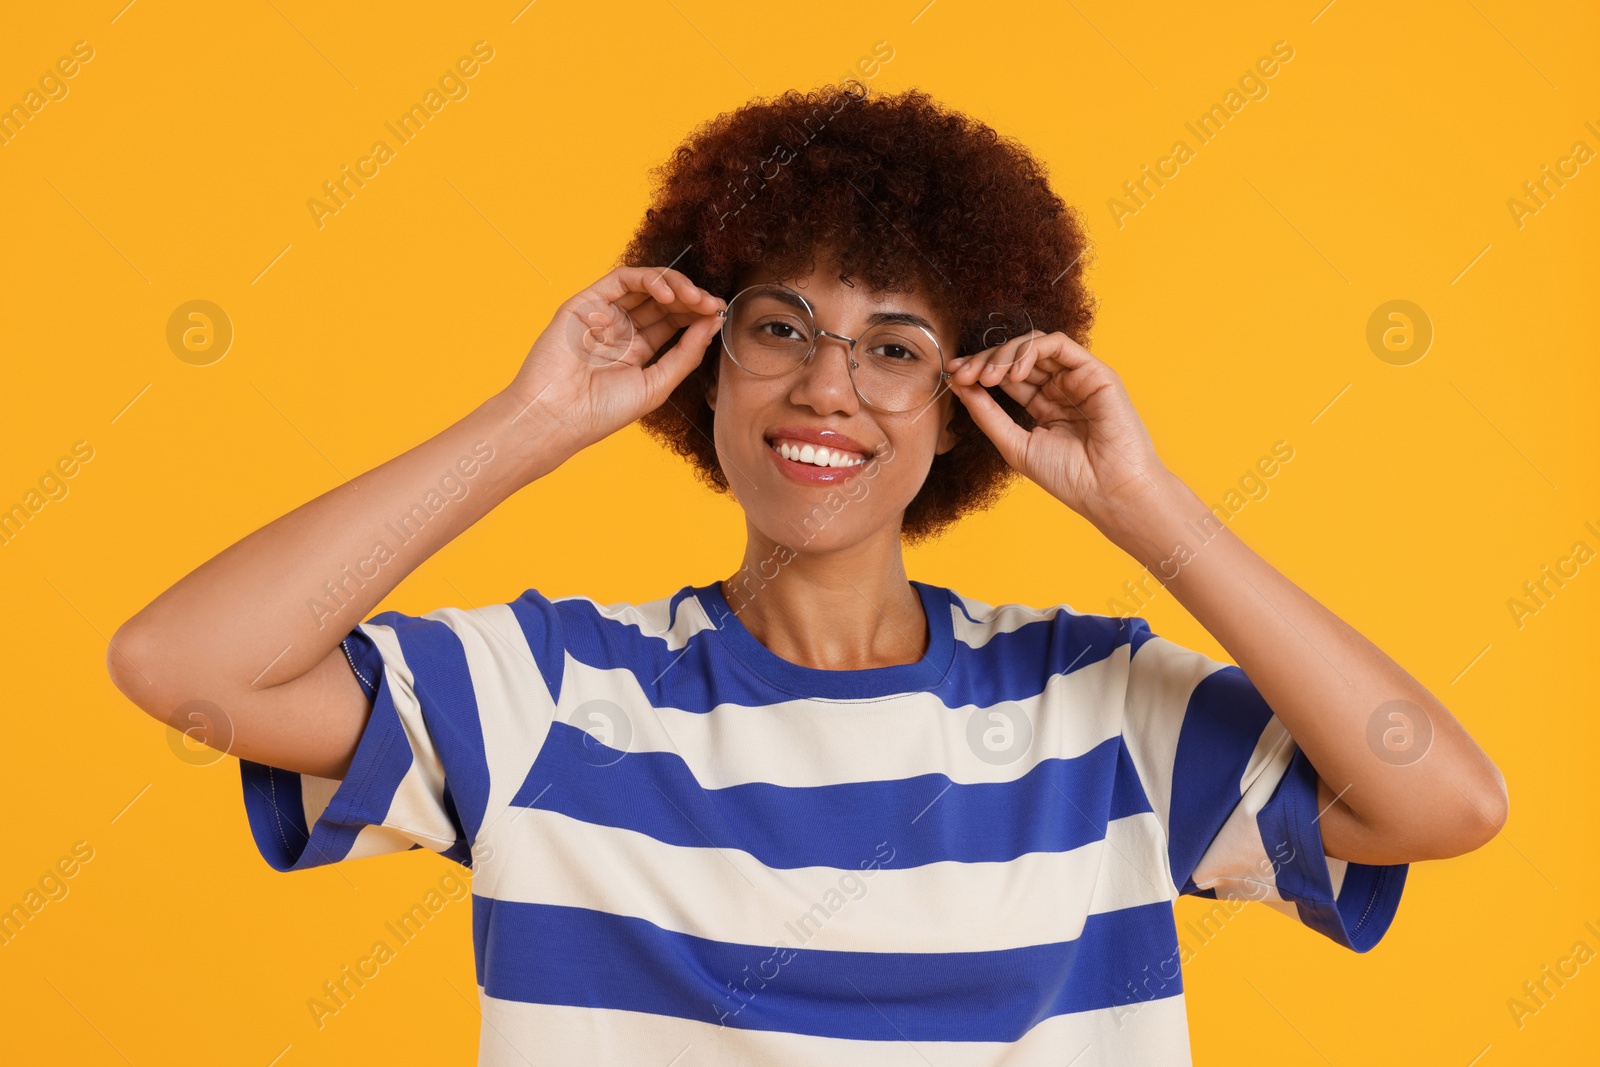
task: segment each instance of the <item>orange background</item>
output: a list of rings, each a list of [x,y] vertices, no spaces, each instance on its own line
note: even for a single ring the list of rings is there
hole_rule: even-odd
[[[1582,142],[1600,151],[1594,10],[1479,0],[1408,13],[1348,0],[1202,14],[1183,4],[810,3],[799,8],[678,0],[605,9],[553,2],[414,6],[404,11],[283,0],[218,8],[116,0],[8,12],[0,42],[0,106],[19,101],[81,40],[94,54],[0,151],[3,420],[0,508],[19,503],[80,440],[94,453],[0,552],[7,616],[9,846],[0,865],[0,908],[19,903],[81,841],[93,854],[0,952],[0,987],[16,1057],[78,1063],[330,1064],[370,1060],[470,1062],[478,1031],[468,903],[454,900],[320,1030],[305,1003],[459,867],[428,852],[276,875],[249,841],[235,760],[193,751],[119,695],[104,672],[105,643],[118,624],[185,573],[246,533],[442,429],[506,383],[558,303],[608,270],[646,205],[646,175],[696,123],[758,95],[840,80],[881,41],[893,52],[865,81],[886,92],[916,85],[1031,146],[1090,224],[1101,313],[1092,348],[1119,370],[1167,465],[1216,503],[1280,440],[1295,454],[1230,521],[1238,535],[1438,693],[1504,770],[1513,802],[1505,832],[1474,855],[1414,865],[1396,923],[1376,950],[1359,957],[1266,909],[1246,908],[1197,951],[1185,974],[1197,1064],[1268,1054],[1276,1063],[1550,1064],[1591,1056],[1600,1012],[1600,963],[1589,962],[1519,1027],[1507,1003],[1582,942],[1600,953],[1595,847],[1595,657],[1600,581],[1590,562],[1520,627],[1507,602],[1581,541],[1600,551],[1593,304],[1600,163],[1586,162],[1533,214],[1507,205]],[[423,566],[383,605],[411,612],[510,600],[524,589],[636,602],[731,573],[744,543],[738,509],[629,427],[518,495]],[[907,559],[911,574],[983,600],[1103,611],[1140,568],[1078,517],[1027,483],[997,508]],[[495,52],[433,121],[319,229],[306,205],[480,39]],[[196,367],[168,347],[168,318],[196,298],[221,307],[235,334],[223,359]],[[1281,40],[1294,54],[1205,146],[1185,130]],[[1369,348],[1368,319],[1391,299],[1415,303],[1435,335],[1422,359]],[[1122,224],[1108,203],[1182,137],[1194,157]],[[1158,634],[1224,659],[1222,649],[1164,593],[1140,609]]]

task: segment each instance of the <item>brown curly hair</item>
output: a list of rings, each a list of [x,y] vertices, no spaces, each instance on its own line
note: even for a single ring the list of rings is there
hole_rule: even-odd
[[[651,175],[655,191],[643,221],[621,257],[621,265],[671,267],[725,300],[745,273],[760,264],[782,278],[810,272],[820,252],[837,259],[845,285],[857,278],[876,291],[926,291],[930,301],[957,330],[959,355],[971,354],[1032,329],[1062,332],[1087,347],[1096,304],[1083,283],[1087,243],[1081,218],[1048,185],[1044,167],[1022,145],[972,118],[942,107],[919,89],[871,97],[861,82],[852,78],[837,86],[758,99],[701,124]],[[933,460],[929,474],[902,517],[902,541],[911,545],[936,535],[963,516],[996,503],[1016,475],[958,399],[953,426],[959,441]],[[664,403],[638,420],[646,433],[690,461],[699,478],[718,493],[730,488],[716,456],[706,389],[717,373],[721,344],[715,338],[700,363]],[[1021,406],[996,385],[988,391],[1025,429],[1035,423]]]

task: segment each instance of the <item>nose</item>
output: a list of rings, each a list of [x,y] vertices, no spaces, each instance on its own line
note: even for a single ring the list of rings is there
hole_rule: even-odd
[[[849,364],[853,353],[853,339],[820,329],[816,333],[813,351],[800,369],[790,396],[793,402],[811,407],[821,413],[836,411],[853,412],[859,402]]]

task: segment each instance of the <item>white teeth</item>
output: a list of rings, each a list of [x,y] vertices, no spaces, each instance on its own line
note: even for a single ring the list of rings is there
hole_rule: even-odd
[[[837,451],[807,443],[801,444],[792,444],[786,441],[776,441],[773,446],[784,458],[821,467],[852,467],[864,462],[864,458],[845,452]]]

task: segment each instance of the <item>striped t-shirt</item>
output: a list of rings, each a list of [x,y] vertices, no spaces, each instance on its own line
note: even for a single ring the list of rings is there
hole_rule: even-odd
[[[1358,953],[1379,941],[1397,910],[1408,867],[1365,865],[1326,857],[1320,840],[1315,770],[1241,670],[1154,636],[1145,620],[977,602],[942,586],[912,582],[927,615],[930,647],[918,662],[848,672],[809,668],[778,657],[749,633],[713,581],[640,605],[527,592],[511,603],[410,616],[386,610],[352,631],[342,645],[374,707],[347,775],[337,782],[241,761],[245,805],[255,845],[277,871],[425,847],[471,868],[474,947],[481,1008],[480,1065],[901,1065],[1186,1064],[1190,1059],[1174,901],[1180,893],[1231,901],[1259,900]],[[1243,904],[1216,904],[1222,920]]]

